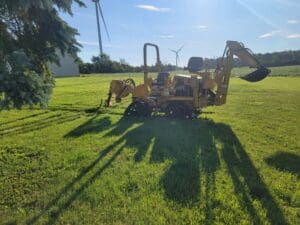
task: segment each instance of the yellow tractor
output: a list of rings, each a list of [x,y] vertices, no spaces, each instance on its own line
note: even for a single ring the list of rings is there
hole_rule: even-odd
[[[160,112],[165,113],[167,117],[182,118],[195,118],[201,111],[205,107],[214,105],[218,106],[226,103],[227,94],[231,71],[233,67],[234,56],[238,57],[252,68],[258,68],[255,71],[241,78],[250,82],[256,82],[265,78],[271,71],[260,64],[249,49],[245,48],[243,44],[235,41],[227,41],[223,56],[219,62],[216,69],[212,72],[206,69],[203,70],[203,59],[200,57],[193,57],[189,59],[187,69],[190,74],[178,74],[171,76],[169,72],[161,72],[161,65],[159,48],[156,44],[146,43],[143,50],[144,54],[144,83],[136,86],[134,80],[130,79],[124,80],[112,80],[110,86],[108,97],[106,101],[106,106],[110,106],[113,93],[116,97],[116,101],[119,102],[124,98],[132,94],[132,102],[125,111],[125,116],[149,116],[155,112]],[[149,47],[154,47],[156,51],[156,64],[158,73],[157,77],[154,81],[149,75],[147,63],[147,51]]]

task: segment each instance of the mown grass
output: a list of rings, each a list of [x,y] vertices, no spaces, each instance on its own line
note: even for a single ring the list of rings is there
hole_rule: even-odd
[[[300,142],[299,138],[300,110],[300,79],[296,77],[270,77],[259,83],[248,83],[237,78],[231,80],[228,104],[224,106],[207,108],[197,120],[169,120],[161,116],[145,119],[123,118],[122,113],[131,99],[127,99],[120,104],[96,114],[94,110],[106,96],[110,80],[124,77],[124,75],[117,74],[57,79],[51,103],[47,110],[31,109],[4,111],[0,113],[0,166],[1,170],[0,215],[0,224],[231,224],[300,224]],[[141,74],[130,75],[139,82],[143,79]]]

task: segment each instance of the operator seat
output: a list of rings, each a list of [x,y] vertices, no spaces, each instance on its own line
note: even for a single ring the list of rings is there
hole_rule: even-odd
[[[157,77],[156,84],[156,85],[160,86],[164,86],[165,85],[165,81],[167,80],[170,75],[170,73],[166,72],[160,72]]]
[[[190,73],[196,73],[202,70],[203,66],[203,58],[201,57],[191,57],[189,60],[187,68]]]

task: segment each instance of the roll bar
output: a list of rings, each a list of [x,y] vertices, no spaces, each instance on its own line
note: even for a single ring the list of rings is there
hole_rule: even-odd
[[[144,60],[144,84],[148,85],[148,73],[147,56],[147,48],[150,47],[154,47],[156,51],[156,60],[157,72],[159,73],[161,70],[161,65],[160,58],[159,47],[155,44],[149,43],[145,43],[144,46],[143,50]]]

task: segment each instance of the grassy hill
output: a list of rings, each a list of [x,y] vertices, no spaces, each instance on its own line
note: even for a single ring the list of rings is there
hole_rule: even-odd
[[[196,121],[170,120],[163,117],[156,117],[144,119],[126,119],[121,116],[129,102],[130,98],[96,115],[93,109],[99,105],[100,100],[106,98],[110,79],[125,77],[119,74],[111,75],[106,75],[56,79],[56,86],[49,108],[45,110],[37,109],[12,110],[0,112],[0,224],[177,224],[300,224],[300,138],[300,77],[270,77],[258,83],[248,83],[237,78],[231,80],[228,104],[221,107],[208,107]],[[132,75],[135,80],[141,82],[142,74]]]

